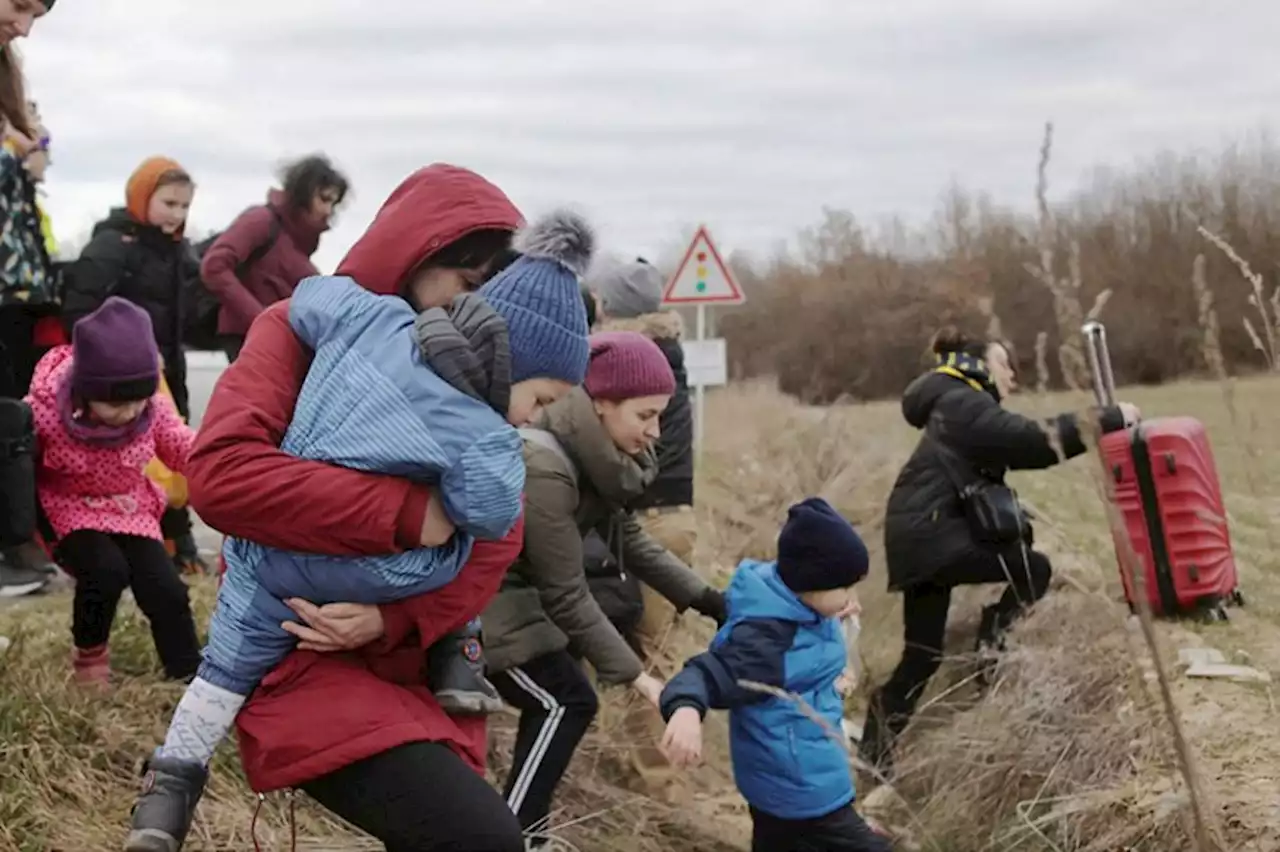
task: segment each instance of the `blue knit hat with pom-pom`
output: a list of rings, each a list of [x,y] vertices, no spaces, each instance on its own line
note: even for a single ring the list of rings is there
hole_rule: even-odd
[[[556,211],[536,222],[516,237],[515,247],[522,255],[478,290],[480,295],[506,322],[510,345],[513,383],[533,378],[555,378],[577,386],[584,380],[589,360],[588,323],[579,281],[590,263],[596,237],[584,218],[568,211]]]

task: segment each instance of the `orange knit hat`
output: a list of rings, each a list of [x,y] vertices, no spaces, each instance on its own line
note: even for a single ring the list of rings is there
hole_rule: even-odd
[[[166,174],[173,172],[185,172],[182,166],[174,160],[166,157],[155,156],[144,160],[131,175],[126,185],[126,210],[134,220],[142,224],[148,224],[148,210],[151,198],[157,190],[160,179]],[[181,239],[181,230],[175,235],[175,239]]]

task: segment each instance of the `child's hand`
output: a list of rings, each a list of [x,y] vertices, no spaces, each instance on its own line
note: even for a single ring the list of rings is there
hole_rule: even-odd
[[[683,768],[700,763],[702,756],[702,719],[697,709],[690,707],[682,707],[673,714],[666,728],[661,744],[661,749],[671,764],[677,768]]]
[[[835,617],[841,619],[849,618],[860,615],[862,611],[860,601],[856,593],[850,590],[850,598],[849,602]]]
[[[846,698],[853,694],[857,684],[857,680],[855,674],[847,668],[835,681],[835,688],[837,692],[842,698]]]

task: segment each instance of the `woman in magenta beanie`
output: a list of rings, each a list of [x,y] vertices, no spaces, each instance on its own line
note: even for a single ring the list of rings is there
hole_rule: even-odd
[[[610,546],[620,574],[637,577],[668,599],[681,612],[690,608],[721,623],[724,618],[723,595],[645,533],[627,506],[648,487],[658,470],[653,447],[660,435],[659,419],[675,390],[675,379],[665,356],[653,341],[634,331],[592,335],[586,381],[563,399],[546,409],[534,428],[524,429],[526,467],[524,548],[483,617],[491,680],[506,701],[521,711],[513,764],[503,792],[535,849],[544,838],[553,795],[578,744],[597,712],[598,698],[576,657],[583,657],[592,665],[602,685],[629,685],[656,708],[663,684],[645,671],[640,658],[603,612],[591,593],[583,567],[583,536],[594,530]],[[652,735],[661,736],[660,722]]]

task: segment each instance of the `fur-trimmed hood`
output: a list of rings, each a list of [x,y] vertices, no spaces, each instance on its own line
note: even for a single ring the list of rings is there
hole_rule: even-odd
[[[597,332],[616,331],[625,331],[638,332],[655,341],[668,340],[679,341],[683,339],[684,325],[680,314],[673,310],[655,312],[632,318],[605,318],[593,331]]]

